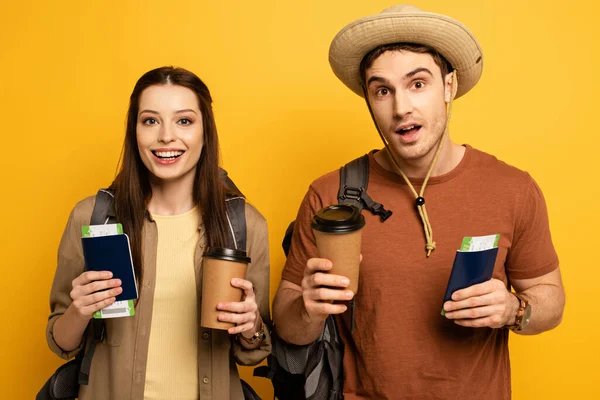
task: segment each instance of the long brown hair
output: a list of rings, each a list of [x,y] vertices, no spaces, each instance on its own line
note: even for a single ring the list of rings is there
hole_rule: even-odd
[[[196,94],[202,116],[204,145],[196,169],[193,191],[193,200],[202,212],[202,218],[207,236],[207,242],[209,246],[221,247],[225,246],[227,221],[223,186],[219,173],[219,149],[217,131],[212,108],[212,98],[206,85],[193,73],[181,68],[168,66],[152,70],[144,74],[137,82],[131,94],[127,117],[126,132],[122,152],[119,172],[112,185],[115,193],[115,212],[117,221],[121,223],[124,231],[129,236],[134,266],[140,283],[143,271],[142,260],[142,231],[147,212],[147,205],[152,195],[149,179],[149,173],[141,159],[137,143],[136,130],[139,108],[139,99],[142,92],[151,85],[177,85],[190,89]]]

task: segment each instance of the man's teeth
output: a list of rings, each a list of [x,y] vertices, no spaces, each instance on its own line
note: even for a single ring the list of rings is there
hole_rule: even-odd
[[[161,158],[170,158],[177,157],[183,154],[183,151],[176,151],[158,152],[159,151],[155,152],[156,156],[160,157]]]
[[[407,127],[400,130],[407,131],[411,130],[415,128],[415,126],[411,126]]]

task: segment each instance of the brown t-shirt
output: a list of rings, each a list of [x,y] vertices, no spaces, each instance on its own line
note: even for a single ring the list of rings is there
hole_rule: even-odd
[[[465,236],[501,235],[494,276],[508,284],[509,279],[524,279],[542,276],[558,268],[558,259],[551,240],[546,206],[541,191],[529,175],[467,145],[465,155],[457,167],[447,174],[431,178],[424,194],[435,241],[437,245],[430,258],[426,258],[423,226],[415,208],[414,197],[401,177],[384,169],[370,156],[369,195],[394,213],[385,223],[365,209],[366,226],[363,231],[362,256],[358,293],[355,297],[356,307],[356,325],[353,334],[338,320],[344,347],[344,399],[487,399],[511,399],[508,329],[462,328],[440,315],[443,299],[456,252]],[[336,203],[340,172],[334,171],[316,180],[310,187],[299,210],[290,253],[283,274],[283,278],[300,286],[307,259],[317,256],[315,241],[310,225],[310,218],[322,207]],[[414,180],[413,184],[418,190],[423,181]]]

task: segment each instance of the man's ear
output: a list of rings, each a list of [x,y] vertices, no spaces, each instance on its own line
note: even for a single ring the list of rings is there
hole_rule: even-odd
[[[457,91],[458,86],[458,82],[456,74],[452,71],[445,76],[444,80],[445,98],[445,102],[448,103],[455,98]]]

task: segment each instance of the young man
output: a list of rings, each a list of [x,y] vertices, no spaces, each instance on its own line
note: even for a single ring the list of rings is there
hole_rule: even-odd
[[[274,321],[278,333],[284,340],[301,346],[317,339],[327,316],[334,313],[344,345],[344,399],[507,399],[511,397],[508,339],[510,330],[527,336],[555,328],[561,321],[565,298],[556,254],[551,239],[545,202],[538,186],[529,175],[467,145],[454,144],[447,133],[452,100],[466,94],[479,80],[482,70],[482,50],[471,32],[461,23],[443,15],[424,12],[412,6],[401,5],[351,23],[339,32],[330,46],[330,62],[337,77],[354,92],[365,98],[385,147],[369,155],[370,171],[368,189],[370,197],[394,212],[386,222],[366,211],[358,293],[346,291],[347,278],[327,273],[332,262],[318,258],[310,222],[313,215],[323,207],[337,203],[339,172],[333,171],[312,183],[299,210],[290,252],[274,305]],[[455,292],[451,300],[443,304],[445,315],[439,313],[456,252],[464,236],[480,236],[500,234],[493,279]],[[355,297],[355,329],[351,332],[340,316],[347,309],[343,302]]]

